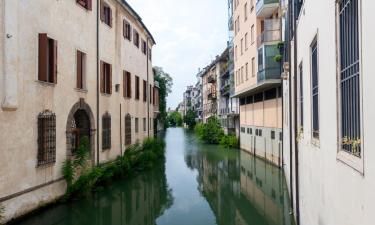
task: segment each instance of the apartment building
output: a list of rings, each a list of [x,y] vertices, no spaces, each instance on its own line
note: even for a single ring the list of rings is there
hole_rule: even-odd
[[[196,122],[202,122],[202,113],[203,107],[202,84],[202,80],[199,74],[197,74],[197,82],[194,87],[193,89],[192,96],[192,108],[196,113]]]
[[[156,105],[151,52],[155,41],[137,13],[128,4],[125,0],[71,0],[59,1],[41,0],[25,1],[3,0],[0,4],[0,97],[1,101],[0,116],[0,141],[1,145],[0,170],[0,204],[5,207],[5,221],[22,215],[64,194],[66,186],[61,173],[62,164],[68,157],[73,157],[82,137],[87,136],[90,141],[90,157],[92,165],[112,161],[125,150],[127,146],[153,134],[154,109],[158,109]]]
[[[340,0],[336,1],[316,0],[297,0],[286,6],[291,24],[288,28],[291,34],[290,41],[290,66],[285,65],[287,78],[284,83],[284,104],[288,106],[284,108],[284,151],[289,151],[284,156],[286,177],[288,181],[294,207],[293,207],[298,224],[309,225],[329,225],[334,224],[351,225],[355,224],[368,225],[375,223],[375,195],[374,191],[375,183],[375,153],[372,149],[375,144],[372,127],[375,123],[371,116],[374,115],[375,109],[372,98],[375,94],[372,85],[375,81],[373,74],[374,69],[371,60],[375,58],[374,45],[375,34],[373,27],[375,2],[366,0]]]
[[[233,11],[232,20],[234,31],[234,42],[233,40],[234,56],[235,92],[233,96],[240,98],[240,147],[245,150],[263,158],[279,166],[282,166],[282,117],[281,66],[283,47],[281,27],[279,0],[235,0],[231,2]]]

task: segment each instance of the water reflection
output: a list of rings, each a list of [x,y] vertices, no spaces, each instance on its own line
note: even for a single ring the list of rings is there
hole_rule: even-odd
[[[289,213],[289,205],[287,193],[285,188],[283,175],[279,169],[269,164],[242,151],[225,149],[215,146],[208,146],[198,142],[194,147],[188,143],[194,141],[195,137],[188,134],[187,145],[192,147],[188,148],[185,154],[185,159],[186,163],[189,168],[198,170],[198,189],[207,200],[211,208],[215,215],[217,224],[222,225],[264,225],[292,225]]]
[[[134,178],[114,183],[102,189],[91,196],[77,201],[62,205],[56,206],[51,209],[45,210],[27,218],[16,224],[39,225],[105,225],[153,225],[158,217],[173,204],[172,190],[168,188],[165,173],[165,166],[162,164],[152,171],[146,172]]]

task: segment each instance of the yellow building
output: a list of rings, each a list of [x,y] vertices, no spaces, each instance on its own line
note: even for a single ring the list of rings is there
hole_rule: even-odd
[[[281,167],[282,143],[282,102],[281,79],[282,43],[281,20],[279,16],[280,11],[279,0],[233,0],[233,7],[234,51],[235,94],[234,97],[240,98],[240,144],[241,148],[255,154],[268,160]]]

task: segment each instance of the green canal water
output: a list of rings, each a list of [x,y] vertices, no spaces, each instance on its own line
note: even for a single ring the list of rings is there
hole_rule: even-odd
[[[289,200],[282,172],[277,168],[242,151],[234,149],[226,149],[216,146],[203,144],[190,132],[180,128],[171,128],[165,133],[166,147],[166,162],[151,171],[146,172],[132,178],[115,182],[109,186],[102,189],[91,196],[71,203],[54,206],[32,215],[17,223],[23,225],[156,225],[293,225],[293,220],[289,214]]]

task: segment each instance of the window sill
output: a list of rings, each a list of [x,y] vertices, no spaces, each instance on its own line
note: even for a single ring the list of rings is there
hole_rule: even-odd
[[[363,155],[361,159],[360,158],[349,153],[343,150],[339,150],[339,151],[336,158],[337,160],[338,161],[350,167],[358,172],[363,176],[364,176]]]
[[[75,88],[74,89],[75,91],[83,93],[87,93],[89,91],[87,89]]]
[[[108,148],[104,148],[106,149],[102,149],[102,152],[110,151],[112,149]]]
[[[43,81],[37,80],[35,81],[43,86],[55,87],[57,85],[54,83]]]
[[[111,95],[112,94],[105,93],[101,93],[102,96],[106,97],[110,97]]]
[[[112,26],[106,23],[102,20],[102,22],[101,20],[102,24],[104,24],[107,28],[112,29]]]

